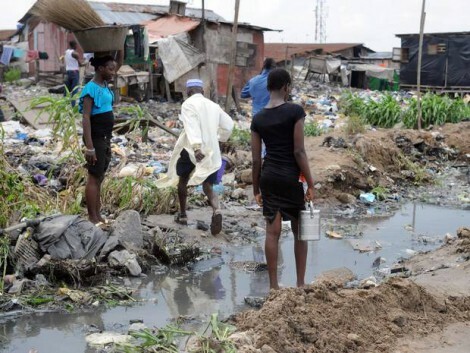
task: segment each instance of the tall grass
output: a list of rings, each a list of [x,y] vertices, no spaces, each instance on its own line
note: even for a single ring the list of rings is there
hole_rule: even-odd
[[[375,126],[385,128],[390,128],[401,122],[408,128],[416,128],[418,119],[417,102],[415,98],[399,100],[390,93],[383,94],[377,101],[372,99],[362,98],[357,94],[349,92],[342,97],[340,102],[341,108],[343,113],[350,116],[356,115],[361,117],[368,123]],[[428,93],[422,97],[422,126],[425,128],[431,125],[441,125],[447,123],[457,123],[470,116],[470,108],[462,99],[458,98],[453,99],[446,95],[442,96],[434,94]]]

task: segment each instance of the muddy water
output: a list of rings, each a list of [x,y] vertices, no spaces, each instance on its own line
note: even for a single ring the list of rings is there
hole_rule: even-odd
[[[201,266],[201,271],[173,270],[163,275],[150,275],[147,279],[131,279],[131,285],[138,289],[137,294],[143,302],[132,306],[101,309],[79,314],[55,313],[41,313],[32,315],[4,317],[0,319],[1,352],[26,353],[35,348],[39,353],[89,353],[97,351],[87,347],[84,336],[93,329],[126,332],[130,320],[142,319],[147,326],[161,326],[180,316],[192,316],[195,327],[212,312],[219,312],[223,316],[245,309],[244,296],[266,296],[268,284],[267,272],[248,273],[229,265],[234,261],[264,261],[262,238],[259,244],[224,249],[222,260],[214,260]],[[409,256],[412,251],[425,251],[438,247],[446,233],[455,234],[456,228],[469,224],[470,211],[441,208],[434,206],[408,204],[403,206],[393,217],[363,221],[359,225],[329,215],[324,227],[333,228],[345,235],[345,239],[335,240],[325,238],[309,244],[307,279],[312,281],[321,271],[344,266],[350,268],[360,279],[373,274],[372,264],[379,255],[385,259],[382,267],[390,266],[400,258]],[[282,238],[280,262],[280,282],[287,287],[295,284],[295,273],[292,236],[286,233]],[[362,233],[361,239],[364,243],[378,241],[382,248],[373,253],[361,253],[352,249],[348,235]]]

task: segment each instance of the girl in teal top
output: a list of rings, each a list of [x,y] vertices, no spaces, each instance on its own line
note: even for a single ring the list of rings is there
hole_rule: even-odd
[[[111,160],[111,143],[112,131],[114,124],[113,108],[114,96],[107,83],[114,77],[116,69],[116,63],[113,57],[109,56],[94,58],[90,60],[91,65],[95,67],[95,75],[92,81],[86,84],[81,94],[79,102],[79,110],[83,116],[83,138],[86,148],[85,155],[87,163],[88,175],[85,193],[89,220],[97,225],[105,222],[101,215],[101,204],[100,199],[101,185],[103,181],[105,173]]]

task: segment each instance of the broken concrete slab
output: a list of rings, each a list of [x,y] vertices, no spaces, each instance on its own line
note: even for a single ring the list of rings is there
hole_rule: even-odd
[[[142,273],[142,269],[137,261],[135,253],[133,254],[126,250],[120,251],[113,251],[108,257],[108,261],[111,267],[126,267],[131,275],[137,277]]]
[[[125,247],[130,244],[130,245],[140,249],[143,247],[143,234],[140,215],[137,211],[133,210],[128,210],[121,213],[116,219],[113,225],[113,230],[110,236],[114,236],[118,238],[120,244]]]

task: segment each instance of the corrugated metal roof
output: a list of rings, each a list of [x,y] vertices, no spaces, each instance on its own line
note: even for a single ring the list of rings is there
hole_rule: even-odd
[[[365,56],[361,56],[361,58],[368,59],[378,59],[376,60],[385,59],[392,59],[393,55],[393,53],[391,52],[378,52],[374,53],[369,53],[369,54]]]
[[[139,24],[156,18],[158,15],[167,14],[169,10],[169,6],[157,5],[131,4],[113,2],[107,3],[93,1],[89,1],[91,6],[107,24],[112,24],[114,23],[131,25],[132,24]],[[205,9],[205,18],[210,21],[225,21],[225,19],[211,10]],[[188,8],[187,6],[185,15],[189,17],[202,18],[202,9]]]
[[[312,52],[321,49],[323,54],[330,53],[335,53],[352,48],[364,45],[361,43],[308,43],[310,44],[302,43],[265,43],[265,57],[273,58],[277,62],[285,60],[286,54],[286,47],[287,49],[288,58],[295,54],[297,55]]]
[[[442,32],[428,33],[424,33],[425,36],[431,36],[435,35],[442,36],[465,36],[470,35],[470,32],[466,31],[462,31],[464,32]],[[412,33],[410,34],[396,34],[396,37],[418,36],[419,36],[419,33]]]
[[[9,40],[12,36],[16,34],[17,30],[13,29],[7,29],[5,30],[0,30],[0,41],[4,41]]]
[[[149,21],[144,24],[148,30],[150,43],[153,43],[162,38],[190,31],[197,27],[201,22],[194,20],[187,17],[175,16],[169,16],[163,17],[154,21]]]

